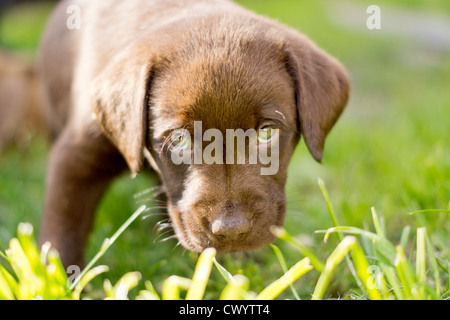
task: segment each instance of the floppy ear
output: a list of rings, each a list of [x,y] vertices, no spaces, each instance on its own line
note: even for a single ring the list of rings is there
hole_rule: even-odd
[[[285,48],[287,55],[287,62],[288,71],[294,81],[296,92],[296,98],[299,120],[300,132],[304,137],[307,147],[315,159],[320,163],[322,158],[326,136],[336,122],[343,110],[347,102],[350,89],[350,85],[346,71],[338,61],[319,48],[306,37],[292,31]]]
[[[146,142],[147,115],[149,88],[152,76],[152,65],[151,58],[146,50],[138,51],[126,50],[111,60],[108,64],[93,81],[91,87],[91,96],[97,118],[104,132],[119,150],[125,159],[134,176],[143,168],[143,152]]]

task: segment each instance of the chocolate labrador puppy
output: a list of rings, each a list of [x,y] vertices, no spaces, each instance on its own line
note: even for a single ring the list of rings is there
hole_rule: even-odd
[[[97,204],[111,180],[128,167],[134,176],[149,164],[159,176],[167,198],[170,221],[181,244],[190,250],[199,251],[207,247],[215,247],[218,251],[247,250],[258,248],[274,240],[269,226],[282,225],[286,209],[285,186],[289,161],[301,135],[315,160],[321,161],[326,137],[347,103],[349,92],[349,81],[345,70],[339,62],[320,49],[304,35],[225,0],[118,0],[72,1],[60,2],[51,18],[42,43],[41,68],[46,97],[52,116],[50,125],[55,139],[49,162],[40,242],[49,241],[59,250],[64,266],[82,263],[84,249]],[[241,129],[245,132],[256,131],[256,152],[275,147],[254,164],[248,161],[249,153],[241,163],[196,161],[174,162],[173,152],[187,160],[205,150],[214,135],[215,147],[222,146],[234,157],[236,149],[218,135]],[[269,153],[278,157],[274,172],[263,175],[261,169],[269,166],[267,159]],[[79,28],[68,28],[67,20],[72,17],[66,12],[79,12]],[[209,154],[219,160],[226,155],[217,150]]]

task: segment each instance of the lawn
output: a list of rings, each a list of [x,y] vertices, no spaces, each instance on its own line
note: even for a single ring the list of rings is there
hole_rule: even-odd
[[[290,164],[287,187],[288,207],[285,229],[318,257],[325,261],[339,241],[332,236],[325,244],[322,235],[314,231],[333,227],[327,207],[317,182],[319,177],[323,179],[340,223],[373,231],[371,207],[375,208],[380,216],[387,238],[395,244],[399,243],[403,229],[407,224],[413,229],[425,226],[436,256],[445,261],[450,261],[450,212],[407,213],[425,209],[450,210],[450,53],[388,29],[372,30],[350,27],[338,23],[331,6],[338,1],[239,0],[242,5],[298,29],[306,34],[320,46],[342,61],[350,73],[352,91],[348,107],[327,140],[322,164],[316,164],[301,141]],[[144,279],[150,279],[159,291],[163,282],[169,275],[192,277],[198,255],[184,250],[174,239],[162,242],[169,234],[158,234],[155,225],[165,215],[155,215],[133,222],[99,262],[110,267],[110,271],[94,280],[88,291],[93,296],[99,293],[104,277],[115,281],[128,271],[139,271]],[[6,249],[20,222],[29,221],[38,232],[42,203],[48,144],[37,134],[26,149],[12,149],[0,157],[0,251]],[[155,185],[153,178],[142,174],[133,180],[126,173],[112,185],[100,205],[87,252],[88,258],[94,256],[105,238],[111,236],[141,204],[152,205],[144,196],[136,199],[134,195]],[[38,37],[51,6],[47,5],[34,5],[33,9],[19,8],[6,15],[0,23],[0,46],[35,54],[38,43]],[[273,250],[268,247],[247,253],[219,254],[217,260],[232,274],[243,274],[249,278],[251,289],[257,292],[282,275],[283,271]],[[398,1],[378,1],[382,11],[392,7],[425,15],[441,14],[450,19],[450,7],[446,0],[432,2],[424,0]],[[324,298],[343,298],[358,297],[358,288],[346,264],[340,264],[332,279]],[[318,277],[317,271],[311,271],[293,285],[302,299],[310,299]],[[206,298],[217,299],[226,282],[214,269],[208,284]],[[275,240],[290,267],[303,257],[285,241]],[[291,291],[287,290],[279,298],[293,298]],[[360,6],[372,4],[367,1],[359,1]],[[448,274],[442,273],[442,281],[446,282]],[[407,256],[415,249],[407,246]],[[129,296],[138,294],[136,288]],[[362,10],[361,17],[369,16]]]

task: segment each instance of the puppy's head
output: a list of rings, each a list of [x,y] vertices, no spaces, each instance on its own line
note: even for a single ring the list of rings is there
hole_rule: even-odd
[[[209,246],[221,251],[255,249],[274,240],[269,227],[283,224],[286,206],[284,189],[289,161],[301,134],[315,160],[321,161],[326,136],[340,115],[347,101],[349,88],[346,72],[337,61],[318,48],[305,37],[292,30],[272,25],[259,28],[238,25],[227,29],[204,28],[194,33],[185,32],[176,45],[165,43],[158,49],[133,49],[119,57],[95,80],[93,93],[98,118],[104,130],[122,153],[134,174],[140,170],[145,154],[159,174],[168,197],[169,213],[176,235],[186,248],[197,252]]]

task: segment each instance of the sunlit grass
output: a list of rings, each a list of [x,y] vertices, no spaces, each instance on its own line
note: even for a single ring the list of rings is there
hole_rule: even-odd
[[[284,272],[278,279],[274,280],[260,292],[249,291],[249,278],[240,274],[233,275],[215,259],[216,253],[215,248],[207,248],[199,255],[192,278],[172,275],[163,282],[162,293],[158,294],[150,280],[145,280],[145,290],[140,290],[136,299],[167,300],[202,300],[214,265],[227,284],[218,298],[233,300],[242,299],[271,300],[276,298],[289,287],[295,292],[292,284],[314,268],[318,276],[314,289],[310,294],[312,300],[324,299],[337,266],[345,259],[349,268],[354,270],[355,285],[354,291],[358,293],[349,295],[354,299],[387,300],[410,300],[447,299],[450,295],[449,281],[450,275],[450,263],[436,257],[432,243],[427,235],[425,227],[417,228],[416,234],[415,251],[411,250],[410,257],[415,256],[415,263],[405,254],[408,243],[410,228],[405,227],[399,244],[395,245],[388,240],[375,210],[372,208],[375,233],[351,226],[336,226],[318,233],[325,233],[324,242],[329,239],[330,234],[335,233],[339,234],[339,243],[323,262],[280,227],[272,229],[277,236],[293,245],[303,255],[307,255],[288,269],[283,254],[276,246],[272,246]],[[104,265],[94,266],[123,232],[147,207],[141,206],[117,231],[112,237],[106,239],[97,254],[71,284],[56,251],[45,243],[39,252],[34,239],[32,226],[26,222],[19,225],[16,238],[11,239],[9,247],[1,256],[11,265],[13,275],[0,265],[0,299],[47,299],[52,300],[90,298],[88,294],[81,293],[89,282],[102,273],[109,271],[108,267]],[[142,277],[141,272],[133,271],[122,276],[114,286],[106,278],[103,283],[104,299],[129,299],[128,292],[137,286]],[[320,187],[329,207],[331,216],[335,216],[323,180],[319,180]],[[371,243],[370,256],[363,248],[356,236],[363,238]],[[332,223],[337,224],[336,216]],[[311,259],[316,262],[311,265]]]

